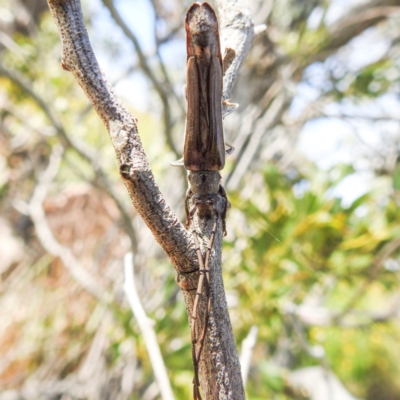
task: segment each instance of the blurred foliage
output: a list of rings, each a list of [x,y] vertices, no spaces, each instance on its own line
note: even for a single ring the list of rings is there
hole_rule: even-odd
[[[55,146],[64,143],[62,136],[36,99],[14,79],[0,71],[0,269],[0,352],[0,386],[6,399],[156,399],[159,395],[143,339],[122,292],[124,255],[133,248],[120,209],[125,206],[137,236],[135,269],[138,291],[154,327],[177,400],[191,398],[192,369],[189,328],[185,307],[170,265],[131,206],[128,195],[119,177],[107,132],[73,78],[60,67],[61,46],[54,22],[44,7],[33,7],[33,1],[0,0],[0,30],[10,39],[0,42],[0,65],[28,84],[69,136],[93,150],[111,185],[105,187],[92,164],[68,145],[61,166],[43,205],[52,233],[114,299],[109,306],[97,301],[76,282],[60,259],[49,255],[38,238],[27,208]],[[239,348],[253,325],[259,329],[247,386],[248,399],[298,399],[287,387],[291,371],[318,364],[332,370],[351,393],[367,400],[392,400],[400,398],[399,367],[400,326],[398,313],[400,260],[400,177],[398,137],[381,141],[390,149],[376,157],[368,156],[371,188],[349,204],[337,195],[337,188],[358,172],[356,162],[336,165],[326,170],[292,152],[305,119],[297,125],[291,122],[290,105],[293,97],[284,103],[283,117],[260,130],[267,132],[239,185],[228,193],[232,206],[228,216],[228,235],[224,243],[224,275],[233,325]],[[325,1],[278,1],[270,13],[262,14],[271,34],[256,38],[234,100],[248,99],[251,106],[268,111],[274,95],[266,96],[273,82],[288,79],[278,68],[289,66],[292,86],[301,81],[308,65],[326,62],[321,54],[332,54],[352,40],[341,43],[323,19],[332,3]],[[377,99],[387,94],[398,94],[398,60],[395,40],[389,52],[355,70],[336,68],[343,60],[326,61],[327,78],[321,86],[322,100],[339,103]],[[139,121],[139,129],[157,181],[177,213],[182,214],[185,185],[178,170],[168,167],[174,156],[163,138],[159,100],[153,101],[153,93],[148,86],[147,110],[130,108]],[[82,2],[90,31],[94,20],[103,18],[100,5]],[[267,157],[276,127],[288,140],[284,148]],[[184,12],[181,3],[171,1],[169,13],[156,1],[152,3],[159,15],[171,16],[172,9]],[[182,116],[175,105],[174,139],[182,140]],[[235,127],[256,133],[257,125],[246,125],[246,115],[239,114],[239,123],[232,114]],[[125,52],[112,49],[113,65],[124,64]],[[390,21],[379,29],[395,37],[398,28]],[[310,19],[318,10],[322,20],[312,29]],[[184,72],[178,72],[174,87],[182,87]],[[159,25],[173,29],[173,24],[159,17]],[[99,45],[100,57],[107,58],[106,50]],[[239,162],[227,160],[232,171]],[[284,154],[291,154],[291,161],[284,163]],[[263,2],[252,5],[266,11]],[[181,32],[174,43],[183,44]],[[257,115],[254,109],[247,109],[247,115]],[[244,149],[250,139],[241,140]],[[119,205],[111,193],[118,193]],[[128,79],[138,73],[136,66]],[[108,43],[118,43],[114,36]],[[353,148],[356,159],[358,144]]]
[[[226,243],[226,285],[228,290],[234,290],[238,298],[238,306],[232,313],[237,336],[240,340],[244,338],[252,325],[259,325],[259,341],[254,353],[256,367],[247,387],[250,398],[270,398],[276,391],[274,373],[263,373],[263,361],[283,352],[287,361],[286,368],[292,369],[318,362],[305,351],[304,344],[323,346],[330,366],[355,394],[364,398],[369,386],[368,377],[380,371],[398,392],[400,388],[396,383],[399,372],[398,359],[399,321],[380,323],[372,320],[372,316],[393,303],[398,285],[398,271],[379,265],[379,279],[373,279],[375,259],[384,247],[399,236],[399,214],[397,205],[391,200],[383,205],[379,190],[365,194],[346,207],[342,205],[341,199],[328,195],[344,178],[353,172],[348,166],[340,165],[327,172],[318,171],[311,163],[303,172],[280,174],[273,165],[267,165],[263,172],[263,184],[251,199],[244,199],[237,195],[230,198],[236,214],[234,219],[246,221],[246,229],[240,222],[234,230],[235,241]],[[318,308],[331,310],[332,318],[328,326],[304,326],[303,338],[298,338],[290,313],[294,306],[311,303],[315,306],[314,312],[319,312]],[[349,303],[353,303],[356,294],[356,312],[340,315]],[[278,347],[283,337],[292,338],[283,349]],[[398,250],[389,257],[398,264]],[[259,204],[268,205],[266,210],[260,209]]]

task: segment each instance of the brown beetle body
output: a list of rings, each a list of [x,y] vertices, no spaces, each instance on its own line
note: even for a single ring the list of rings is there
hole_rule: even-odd
[[[187,50],[187,111],[184,149],[183,156],[185,168],[190,171],[218,171],[223,169],[225,164],[225,148],[222,119],[223,62],[221,54],[217,19],[214,11],[208,3],[194,3],[187,12],[185,23],[187,38],[186,44]]]

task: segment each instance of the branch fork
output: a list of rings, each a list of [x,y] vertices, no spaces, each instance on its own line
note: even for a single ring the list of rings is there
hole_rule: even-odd
[[[202,392],[206,399],[245,399],[238,358],[223,288],[221,262],[222,228],[215,231],[214,252],[206,251],[209,261],[209,271],[200,271],[200,257],[198,248],[206,248],[207,244],[196,245],[197,237],[200,242],[206,237],[191,235],[185,228],[167,204],[154,179],[137,130],[137,121],[118,100],[103,74],[93,53],[84,23],[79,0],[48,0],[49,7],[59,29],[63,47],[62,68],[71,72],[84,91],[107,128],[116,153],[120,172],[133,204],[171,261],[177,273],[177,281],[183,292],[189,316],[193,314],[195,295],[200,275],[207,278],[210,293],[209,326],[204,344],[203,357],[199,362]],[[246,0],[240,0],[233,2],[218,0],[216,4],[222,21],[222,38],[230,37],[228,47],[234,50],[236,57],[229,59],[230,50],[228,50],[223,99],[228,99],[239,68],[250,46],[254,32]]]

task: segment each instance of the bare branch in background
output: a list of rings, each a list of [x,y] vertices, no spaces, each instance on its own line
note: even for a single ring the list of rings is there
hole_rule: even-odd
[[[125,23],[115,7],[113,0],[103,0],[103,4],[107,7],[116,23],[123,31],[133,44],[136,50],[139,59],[139,63],[142,69],[153,84],[156,90],[159,95],[163,105],[164,132],[168,145],[178,159],[180,157],[179,152],[176,147],[172,135],[172,127],[173,125],[171,117],[172,116],[169,101],[169,97],[171,94],[177,99],[168,75],[160,57],[158,57],[165,82],[163,83],[158,80],[149,64],[137,38]],[[176,100],[180,104],[180,100]]]
[[[243,386],[246,387],[246,385],[250,369],[252,357],[257,338],[258,332],[258,326],[252,326],[247,336],[242,343],[242,348],[240,358],[241,369],[243,382]]]
[[[393,297],[390,302],[391,303],[386,310],[378,311],[360,311],[352,309],[350,310],[338,320],[336,312],[326,307],[307,305],[302,304],[297,306],[293,304],[289,305],[285,312],[296,314],[296,316],[304,324],[310,326],[322,326],[320,327],[338,326],[343,328],[356,329],[361,329],[366,328],[374,324],[384,323],[393,319],[400,319],[400,312],[398,306],[400,299],[400,290]]]
[[[254,36],[255,36],[259,35],[267,30],[267,25],[265,24],[262,24],[254,26]]]
[[[48,224],[42,204],[46,196],[49,186],[57,174],[64,150],[62,147],[59,146],[54,148],[47,168],[41,177],[36,187],[29,205],[29,213],[35,226],[35,229],[39,240],[48,253],[60,258],[66,268],[77,282],[87,291],[101,301],[105,303],[109,303],[110,299],[101,286],[80,264],[73,255],[71,251],[60,244],[54,237]]]
[[[92,50],[84,23],[79,1],[75,0],[64,1],[56,0],[49,0],[49,6],[59,27],[63,43],[63,67],[72,73],[86,93],[108,130],[115,149],[120,167],[120,171],[135,207],[158,241],[172,261],[178,272],[183,273],[198,270],[197,259],[194,252],[190,235],[179,222],[177,217],[167,205],[154,180],[137,131],[136,120],[117,99],[101,71]],[[74,35],[76,31],[80,32],[79,36]]]
[[[313,358],[317,360],[323,365],[324,369],[328,370],[329,366],[326,357],[325,350],[322,346],[318,345],[312,346],[308,341],[304,329],[304,327],[301,322],[298,318],[296,314],[295,315],[288,305],[285,310],[289,320],[291,326],[296,336],[297,341],[300,345],[303,351],[307,354]]]
[[[222,295],[221,247],[210,252],[210,280],[215,302],[200,363],[214,375],[205,398],[232,398],[229,389],[217,396],[218,379],[226,387],[243,377],[252,396],[265,397],[273,384],[275,396],[324,400],[355,400],[345,387],[367,399],[399,397],[396,338],[400,312],[398,226],[400,197],[399,120],[398,116],[399,0],[369,0],[335,10],[336,1],[256,0],[249,3],[255,21],[253,26],[245,0],[217,0],[222,43],[228,49],[223,66],[225,77],[224,95],[241,104],[239,109],[223,122],[228,141],[237,149],[227,159],[225,184],[233,206],[228,215],[225,274],[238,306],[232,310],[234,331],[242,339],[241,367],[234,376],[224,372],[232,357],[230,342],[219,331],[228,318]],[[124,298],[121,259],[129,249],[129,234],[135,264],[132,309],[141,305],[142,317],[170,369],[161,368],[164,378],[181,394],[190,387],[189,363],[174,365],[179,356],[189,357],[190,336],[183,313],[191,313],[201,263],[195,253],[191,235],[186,233],[156,186],[136,130],[136,121],[113,95],[111,87],[132,73],[147,83],[145,97],[155,98],[160,116],[149,102],[141,102],[140,91],[132,91],[127,98],[148,108],[142,111],[144,126],[158,126],[154,132],[144,132],[173,210],[182,216],[184,200],[177,200],[183,186],[175,181],[178,171],[168,174],[169,153],[163,142],[180,152],[179,135],[175,127],[183,125],[185,101],[175,83],[184,79],[183,60],[172,60],[169,51],[183,51],[183,14],[188,2],[154,0],[133,19],[121,12],[130,8],[116,0],[103,0],[101,10],[89,6],[88,20],[94,35],[106,26],[110,33],[101,44],[101,57],[114,57],[121,62],[108,64],[118,78],[108,85],[91,51],[77,0],[50,0],[53,12],[62,28],[65,68],[73,72],[95,106],[112,137],[121,172],[135,204],[174,263],[179,286],[174,284],[170,267],[137,213],[130,210],[115,174],[107,172],[110,148],[95,151],[97,136],[106,132],[89,125],[97,116],[88,113],[93,106],[76,94],[76,86],[59,68],[57,38],[48,14],[36,14],[36,5],[47,8],[46,0],[1,0],[0,13],[0,211],[5,228],[2,246],[7,256],[1,273],[0,349],[4,354],[0,367],[1,400],[51,398],[104,398],[124,400],[136,395],[145,400],[162,398],[156,371],[162,360],[153,362],[146,351],[146,340]],[[157,319],[157,326],[171,330],[173,338],[152,326],[142,308]],[[20,247],[12,254],[7,236],[19,237]],[[364,182],[367,191],[356,199],[348,199]],[[199,235],[200,248],[205,252],[208,231]],[[155,46],[149,49],[141,39],[147,33]],[[58,174],[55,158],[64,157]],[[362,357],[369,359],[358,374]],[[139,30],[151,18],[145,34]],[[311,362],[321,367],[303,370]],[[236,74],[247,49],[250,53]],[[200,326],[205,305],[200,303]],[[60,142],[64,155],[56,157]],[[342,352],[331,351],[343,342]],[[346,165],[334,165],[340,158]],[[54,153],[48,166],[49,150]],[[186,309],[180,304],[183,293]]]
[[[92,50],[84,24],[79,0],[49,0],[50,8],[59,28],[63,44],[63,68],[72,72],[107,127],[116,152],[121,174],[135,207],[171,260],[178,274],[177,280],[183,290],[189,315],[193,307],[198,277],[198,262],[195,255],[192,237],[184,228],[175,215],[167,205],[154,180],[137,131],[136,120],[116,98],[112,89],[103,76]],[[207,333],[208,338],[203,353],[204,357],[200,362],[200,370],[203,377],[202,387],[207,396],[217,392],[221,395],[234,395],[238,399],[244,397],[240,374],[240,369],[225,297],[222,278],[221,259],[221,232],[217,233],[215,253],[211,255],[211,264],[212,277],[211,290],[213,301]],[[247,7],[247,3],[243,2],[235,12],[230,14],[232,18],[240,18],[244,12],[250,24],[245,33],[251,42],[253,30]],[[248,48],[241,42],[242,47],[238,49],[238,60],[242,61]],[[234,61],[231,67],[236,75],[240,63]],[[235,32],[243,37],[243,26],[237,26]],[[230,85],[233,85],[234,76],[232,75]]]
[[[330,55],[335,54],[340,47],[345,45],[368,28],[376,25],[393,14],[398,5],[397,0],[374,0],[356,7],[329,27],[329,34],[326,40],[322,40],[313,47],[307,49],[311,54],[306,53],[300,57],[293,57],[280,49],[278,43],[274,43],[273,31],[271,34],[273,39],[265,35],[264,39],[257,40],[248,62],[250,70],[246,72],[248,76],[244,75],[240,88],[244,90],[251,83],[253,90],[251,103],[260,111],[253,119],[252,127],[247,125],[247,133],[240,123],[240,136],[244,133],[244,139],[240,138],[237,129],[238,123],[234,123],[236,140],[243,144],[235,147],[239,149],[234,166],[228,178],[228,190],[237,188],[250,164],[254,166],[261,156],[261,151],[254,152],[254,148],[259,148],[260,138],[267,138],[272,128],[282,124],[283,128],[287,127],[287,121],[281,121],[296,94],[292,89],[302,78],[304,70],[309,66],[317,61],[325,61]],[[265,94],[269,92],[270,88],[279,82],[286,90],[287,100],[272,125],[258,124],[258,120],[270,109],[272,99],[265,98]],[[269,152],[271,159],[275,158],[281,159],[282,152],[286,155],[281,163],[286,166],[289,159],[286,153],[295,144],[295,140],[299,135],[302,124],[298,123],[298,128],[293,134],[293,140],[289,141],[282,149],[278,145],[274,153]],[[247,110],[247,109],[239,109],[240,120],[246,118]],[[358,22],[359,14],[365,13],[371,17]],[[370,9],[380,8],[381,6],[385,9],[374,14],[369,12]],[[258,132],[255,139],[251,139],[255,132],[255,126]],[[225,9],[222,14],[229,15]],[[323,99],[324,95],[320,95],[319,101]],[[246,153],[245,161],[241,160]],[[262,162],[268,161],[264,157]],[[269,2],[268,9],[272,6]],[[246,147],[250,147],[248,153]]]
[[[168,91],[167,89],[168,94],[172,94],[176,101],[183,117],[185,113],[185,108],[184,99],[179,95],[175,91],[161,54],[161,46],[168,43],[182,28],[182,26],[180,22],[173,27],[170,32],[165,35],[164,37],[160,38],[157,33],[157,24],[160,20],[157,7],[154,1],[151,2],[153,6],[154,14],[154,36],[156,44],[155,54],[156,54],[162,74],[167,85]]]
[[[367,288],[372,282],[378,278],[379,271],[383,264],[389,257],[391,254],[400,248],[400,238],[399,238],[386,244],[381,250],[373,262],[367,270],[367,279],[360,285],[356,291],[351,297],[343,309],[335,318],[336,322],[340,322],[347,313],[354,308],[354,307],[362,298],[365,293]]]
[[[16,72],[10,70],[0,63],[0,75],[4,75],[17,85],[33,99],[50,121],[52,125],[55,129],[64,147],[69,148],[75,151],[84,159],[89,162],[95,173],[97,180],[96,184],[100,183],[100,188],[106,192],[115,202],[121,214],[126,232],[131,240],[133,250],[137,250],[137,241],[136,234],[133,228],[129,214],[123,203],[114,189],[105,172],[102,168],[97,154],[84,143],[80,142],[75,138],[71,137],[51,109],[50,105],[34,91],[32,85]]]
[[[0,74],[7,77],[31,97],[45,114],[60,136],[63,140],[64,146],[68,146],[74,149],[84,158],[92,161],[96,160],[95,155],[91,154],[91,150],[86,147],[83,143],[79,142],[74,138],[69,137],[69,136],[60,122],[51,110],[47,102],[36,93],[33,89],[31,83],[18,74],[18,72],[10,70],[7,67],[0,63]],[[97,161],[94,165],[98,165]]]
[[[174,396],[171,387],[167,372],[153,327],[154,323],[148,318],[142,305],[136,289],[134,273],[134,268],[133,255],[129,253],[125,255],[124,262],[125,279],[124,290],[133,313],[137,321],[145,343],[156,380],[157,380],[161,396],[163,400],[174,400]]]
[[[257,25],[253,27],[244,1],[218,1],[222,44],[234,49],[227,58],[224,95],[241,105],[223,124],[236,151],[227,160],[228,186],[234,207],[229,214],[226,269],[229,287],[238,292],[239,305],[249,295],[250,310],[234,309],[234,329],[242,338],[242,376],[252,394],[263,396],[268,389],[256,384],[261,375],[286,367],[279,379],[287,377],[299,398],[355,400],[343,386],[347,386],[365,398],[375,398],[377,393],[392,399],[390,386],[398,374],[390,355],[379,360],[373,351],[367,356],[374,362],[364,366],[368,381],[346,370],[339,373],[344,385],[333,375],[341,369],[343,358],[330,351],[332,343],[349,339],[344,354],[351,367],[364,353],[363,343],[370,343],[378,349],[389,345],[381,335],[396,331],[399,318],[398,245],[383,259],[379,253],[396,240],[400,180],[398,119],[393,107],[398,89],[397,57],[400,43],[396,23],[399,0],[369,0],[342,14],[331,24],[327,14],[334,2],[254,1],[251,5]],[[136,214],[132,222],[132,213],[118,194],[112,173],[102,178],[106,168],[97,154],[77,138],[83,131],[90,141],[98,134],[86,128],[93,117],[81,98],[71,104],[74,85],[55,69],[57,56],[48,50],[56,51],[54,29],[45,14],[41,22],[35,22],[36,36],[14,35],[14,31],[2,31],[5,19],[0,18],[1,83],[0,130],[0,205],[8,224],[22,240],[21,262],[10,264],[0,278],[3,314],[0,323],[10,318],[1,340],[14,342],[1,365],[6,389],[17,389],[0,396],[33,399],[45,396],[90,398],[98,396],[126,400],[134,392],[145,400],[160,398],[162,385],[155,379],[158,362],[148,361],[141,332],[132,331],[130,310],[123,307],[122,272],[117,266],[129,245],[124,234],[117,246],[120,214],[131,239],[135,262],[136,300],[164,326],[174,321],[184,326],[178,296],[183,295],[171,280],[171,269],[159,253],[156,261],[152,258],[155,245]],[[136,132],[135,118],[127,114],[113,94],[88,47],[78,8],[73,8],[74,18],[65,17],[72,0],[51,0],[52,7],[65,10],[58,15],[64,41],[64,66],[73,72],[97,108],[113,140],[121,171],[134,202],[164,248],[179,247],[179,253],[168,253],[178,273],[178,279],[190,314],[199,265],[191,240],[167,206],[155,183]],[[154,35],[156,47],[147,54],[138,29],[129,25],[116,0],[102,0],[113,16],[105,21],[121,41],[111,50],[103,47],[101,57],[112,53],[122,61],[113,71],[120,75],[127,55],[120,51],[129,40],[135,54],[135,74],[146,80],[162,111],[160,132],[148,132],[179,147],[175,128],[181,122],[184,99],[179,94],[174,82],[185,74],[169,66],[169,46],[182,45],[182,3],[151,0],[155,11],[142,16],[155,18]],[[67,156],[50,188],[63,191],[60,195],[47,197],[41,211],[46,223],[30,221],[28,202],[50,148],[60,141]],[[61,255],[61,263],[78,266],[61,253],[69,247],[88,273],[87,260],[92,264],[89,284],[75,272],[86,287],[101,281],[95,296],[113,288],[112,321],[95,315],[94,308],[110,309],[109,305],[87,296],[80,283],[73,282],[46,251]],[[323,192],[359,172],[371,175],[371,186],[379,181],[385,190],[363,194],[348,209],[335,198],[329,202]],[[300,154],[306,141],[308,154],[342,135],[350,139],[336,144],[354,152],[353,170],[334,166],[330,172],[322,171],[313,155]],[[185,338],[158,335],[143,312],[154,340],[173,357],[188,352],[188,333]],[[219,365],[222,378],[225,359],[220,362],[225,337],[214,335],[203,350],[209,366]],[[120,207],[120,212],[104,197],[110,208],[103,208],[97,191],[89,191],[76,202],[70,195],[82,181],[102,188]],[[40,338],[55,334],[25,358],[34,365],[24,366],[24,345],[30,338],[27,333],[41,329]],[[80,325],[82,320],[103,320],[93,340],[92,321],[76,334],[56,330],[62,321],[66,327]],[[40,296],[58,298],[69,295],[69,301],[56,301],[63,311],[40,309]],[[231,91],[242,52],[251,45],[250,35],[255,40],[237,81],[237,92]],[[48,352],[47,348],[62,336],[69,340],[68,354]],[[356,44],[366,47],[371,36],[377,39],[358,65],[358,48],[349,54]],[[158,170],[172,198],[179,191],[166,172]],[[222,286],[219,254],[213,254],[214,282]],[[309,364],[311,358],[322,366],[316,373],[292,370]],[[166,371],[174,387],[181,386],[181,370]],[[252,363],[256,333],[249,323],[259,327],[262,340]],[[76,235],[72,215],[88,216]],[[144,112],[146,126],[160,122],[149,109]],[[221,320],[218,312],[211,315],[211,332],[217,331]],[[53,61],[48,71],[41,69],[43,52]],[[75,206],[85,202],[95,213],[76,212]],[[161,155],[160,141],[154,138],[151,156]],[[341,245],[344,241],[357,239],[360,234],[364,236],[351,248]],[[318,125],[328,127],[327,117],[337,131],[318,130]],[[36,305],[23,311],[24,300],[29,297]],[[320,284],[322,289],[311,302],[309,295]],[[103,21],[93,17],[94,34]],[[34,322],[30,315],[44,315],[46,326],[37,317]],[[318,188],[314,185],[317,174],[324,180]],[[60,278],[72,283],[60,290]],[[64,310],[73,317],[66,323],[62,316]],[[347,129],[354,125],[358,141]],[[74,294],[79,293],[85,299],[80,305]],[[137,246],[134,228],[141,233]],[[27,5],[39,0],[20,0]],[[48,245],[38,246],[37,238]],[[382,139],[373,136],[378,130]]]
[[[235,51],[236,56],[229,69],[225,72],[224,81],[223,100],[229,99],[232,89],[237,77],[238,72],[251,46],[254,33],[253,23],[251,17],[247,0],[240,0],[233,2],[230,1],[216,0],[220,24],[221,37],[224,48],[231,48]]]
[[[284,87],[278,84],[273,86],[269,89],[273,89],[280,88],[276,91],[276,95],[271,102],[269,107],[265,113],[261,118],[258,118],[247,144],[242,151],[239,152],[235,166],[232,170],[227,181],[228,181],[228,188],[232,190],[237,189],[240,182],[260,148],[261,140],[269,129],[277,124],[291,99]]]
[[[301,69],[317,61],[323,61],[336,51],[337,49],[346,44],[360,33],[386,19],[394,12],[398,12],[398,8],[399,4],[397,0],[373,0],[369,2],[364,2],[360,5],[355,7],[329,27],[329,39],[322,44],[317,54],[312,54],[307,59],[304,65],[301,66]]]
[[[310,400],[358,400],[350,394],[336,376],[331,372],[327,371],[320,367],[308,367],[290,373],[288,377],[288,384],[294,391],[302,395],[307,395]]]

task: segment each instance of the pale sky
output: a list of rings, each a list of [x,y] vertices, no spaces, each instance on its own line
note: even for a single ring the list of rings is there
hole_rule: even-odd
[[[289,112],[294,116],[299,115],[307,105],[317,99],[322,91],[328,90],[326,75],[327,68],[339,76],[343,70],[357,71],[364,66],[380,58],[388,49],[390,42],[384,34],[375,28],[371,28],[355,39],[347,46],[324,62],[310,66],[305,73],[305,80],[298,85],[298,91]],[[328,169],[338,163],[352,163],[357,157],[357,138],[354,133],[354,128],[339,118],[321,118],[307,122],[299,136],[298,149],[322,169]],[[133,47],[111,20],[108,11],[101,5],[99,0],[91,0],[89,7],[97,14],[90,34],[95,53],[106,75],[111,81],[119,76],[128,67],[135,64],[136,56]],[[154,18],[149,0],[117,0],[116,4],[125,21],[137,36],[146,54],[154,54],[153,32],[154,28]],[[157,113],[157,103],[151,104],[152,100],[149,96],[147,82],[141,73],[133,73],[118,83],[115,88],[118,95],[127,100],[135,108],[145,111],[151,105]],[[400,105],[396,97],[389,94],[381,98],[358,105],[350,104],[332,104],[327,107],[327,113],[334,116],[343,113],[358,113],[378,116],[383,114],[395,115]],[[345,179],[337,188],[335,196],[343,197],[343,202],[349,204],[370,188],[371,175],[367,173],[359,166],[359,171]],[[169,69],[182,71],[185,63],[185,47],[183,37],[162,48],[162,56]],[[332,23],[343,14],[355,3],[361,1],[334,0],[326,15],[326,21]],[[104,38],[111,38],[114,42],[123,43],[125,51],[124,57],[117,57],[118,62],[106,55],[100,44]],[[375,141],[380,139],[375,126],[358,121],[357,130],[363,141],[372,146],[380,145]],[[316,9],[310,17],[308,23],[310,28],[316,27],[323,14]],[[384,128],[398,130],[398,125]],[[342,85],[348,84],[343,80]]]

